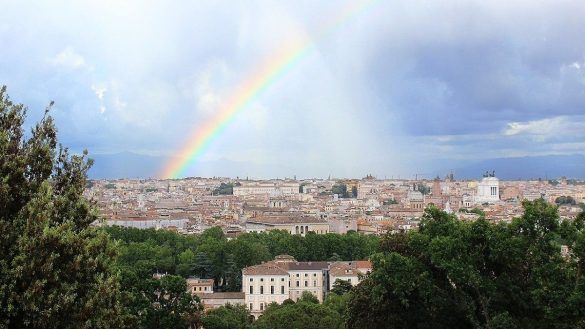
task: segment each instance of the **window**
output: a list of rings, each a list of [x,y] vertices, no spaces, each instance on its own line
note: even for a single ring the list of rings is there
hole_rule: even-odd
[[[300,281],[296,281],[296,287],[300,287]]]
[[[264,294],[264,286],[260,286],[260,294]]]
[[[318,275],[315,273],[312,275],[315,277]]]
[[[281,286],[281,294],[284,294],[285,292],[285,287],[283,286]]]
[[[265,280],[262,278],[259,280],[262,282]]]
[[[250,303],[249,306],[249,310],[253,310],[253,303]]]
[[[250,286],[249,289],[250,294],[253,294],[253,286]]]
[[[274,282],[274,278],[271,278],[270,281],[273,282]]]
[[[260,303],[260,310],[263,311],[264,309],[264,303]]]
[[[303,275],[306,277],[309,275],[306,273]]]
[[[317,281],[313,281],[313,286],[316,287],[317,285]]]
[[[308,287],[308,281],[304,281],[305,288],[306,287]]]
[[[297,273],[296,276],[297,277],[299,277],[301,275]]]
[[[250,278],[249,281],[252,282],[253,282],[253,278]]]
[[[284,282],[286,280],[283,278],[281,278],[281,282]]]
[[[271,294],[274,294],[274,286],[271,286],[270,288]]]

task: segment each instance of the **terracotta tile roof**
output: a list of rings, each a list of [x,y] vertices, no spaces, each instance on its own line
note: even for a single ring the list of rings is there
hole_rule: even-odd
[[[277,264],[272,261],[261,264],[244,268],[242,271],[243,275],[288,275],[288,272]]]
[[[326,270],[329,266],[329,262],[323,261],[319,261],[317,262],[297,262],[285,263],[281,265],[284,267],[284,265],[286,269],[290,271],[311,271]]]
[[[245,296],[244,292],[214,292],[216,293],[205,294],[201,296],[200,297],[201,300],[212,299],[241,299],[243,300]]]

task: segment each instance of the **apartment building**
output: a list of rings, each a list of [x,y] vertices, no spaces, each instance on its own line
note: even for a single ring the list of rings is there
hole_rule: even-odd
[[[244,302],[253,316],[257,317],[265,311],[266,306],[273,302],[280,304],[285,300],[289,298],[289,273],[275,262],[274,261],[244,268],[242,271],[242,287],[245,295]]]
[[[273,182],[272,180],[267,182],[243,182],[238,186],[234,186],[233,191],[234,196],[262,195],[279,196],[286,195],[299,194],[299,188],[300,184],[298,182],[286,181],[287,182],[279,181]]]
[[[330,265],[329,270],[329,285],[328,290],[331,290],[336,280],[343,280],[348,282],[355,286],[362,281],[363,277],[368,274],[372,271],[372,263],[369,261],[354,261],[352,262],[336,262]]]
[[[242,282],[245,304],[253,316],[257,317],[262,314],[268,305],[273,302],[280,304],[287,299],[298,300],[305,291],[312,293],[321,303],[332,286],[333,279],[344,279],[355,285],[360,282],[362,275],[368,274],[372,267],[370,261],[340,262],[298,262],[290,255],[279,255],[272,261],[242,269]],[[336,274],[330,277],[331,270]]]

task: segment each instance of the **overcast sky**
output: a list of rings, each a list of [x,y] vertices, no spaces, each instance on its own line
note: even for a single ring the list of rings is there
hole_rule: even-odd
[[[496,1],[379,1],[349,19],[322,39],[317,34],[324,21],[338,14],[343,1],[107,1],[0,1],[0,84],[7,84],[9,96],[29,106],[29,123],[39,118],[48,101],[55,100],[54,112],[62,143],[77,151],[87,148],[92,153],[131,152],[171,156],[182,147],[187,137],[213,115],[254,69],[299,37],[308,37],[315,43],[307,55],[235,119],[222,135],[215,139],[200,161],[230,160],[252,162],[277,168],[282,164],[308,176],[334,172],[341,176],[361,176],[366,173],[411,175],[417,162],[436,163],[445,160],[481,160],[487,158],[558,154],[585,154],[585,1]]]

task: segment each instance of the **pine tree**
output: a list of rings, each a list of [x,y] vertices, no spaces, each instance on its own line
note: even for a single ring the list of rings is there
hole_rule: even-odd
[[[69,154],[68,150],[58,144],[56,127],[50,113],[51,104],[45,111],[45,115],[32,129],[29,137],[25,136],[24,127],[27,109],[21,104],[14,104],[6,94],[6,86],[0,89],[0,309],[0,327],[61,328],[121,327],[118,280],[112,266],[116,250],[103,232],[98,232],[89,225],[97,219],[95,207],[82,196],[86,183],[86,174],[92,163],[87,157],[87,151],[80,156]]]

